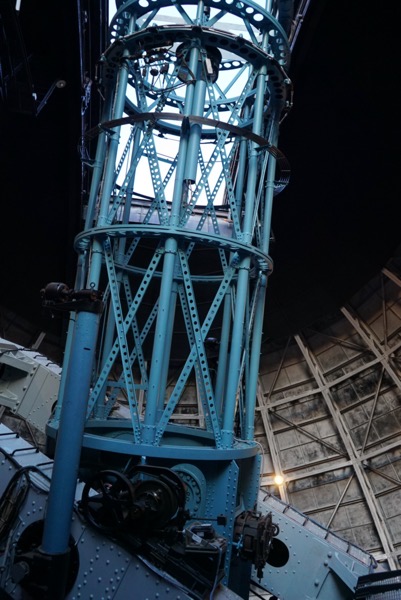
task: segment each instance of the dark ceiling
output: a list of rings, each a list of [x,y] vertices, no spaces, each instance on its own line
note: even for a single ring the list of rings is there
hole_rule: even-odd
[[[277,338],[290,333],[335,309],[381,268],[396,251],[401,241],[400,176],[400,83],[399,20],[394,3],[380,4],[380,14],[374,13],[364,0],[312,0],[295,49],[290,75],[295,87],[294,108],[283,124],[279,145],[291,162],[292,174],[289,186],[275,201],[273,228],[275,239],[271,252],[276,267],[269,284],[266,337]],[[81,169],[78,149],[81,132],[81,83],[84,70],[94,79],[95,64],[105,43],[106,9],[99,0],[56,2],[52,0],[22,0],[20,15],[16,17],[14,1],[0,0],[1,104],[0,122],[2,223],[1,232],[1,305],[28,319],[45,331],[57,327],[42,316],[39,293],[41,287],[51,281],[63,281],[73,286],[75,262],[71,241],[80,230],[80,209],[85,190],[81,191]],[[79,11],[88,15],[81,47],[77,15]],[[97,94],[93,92],[88,118],[97,124]],[[65,88],[55,88],[46,101],[46,93],[59,80],[66,80]],[[32,88],[38,99],[32,100]]]

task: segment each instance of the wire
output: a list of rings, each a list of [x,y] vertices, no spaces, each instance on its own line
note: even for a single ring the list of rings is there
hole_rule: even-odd
[[[4,355],[4,354],[15,353],[19,351],[33,352],[33,350],[29,348],[19,347],[15,347],[17,348],[10,349],[6,349],[0,352],[0,357]]]
[[[252,588],[257,587],[265,592],[269,595],[270,600],[277,600],[276,596],[271,596],[269,591],[257,582],[252,580],[251,583]],[[255,589],[251,589],[250,592],[253,596],[254,595],[263,600],[267,600],[265,595],[263,596],[257,592],[256,591]]]
[[[188,594],[189,590],[184,586],[180,582],[170,575],[164,570],[160,569],[141,554],[134,555],[147,566],[151,571],[155,573],[164,580],[170,583],[175,586],[179,590]]]
[[[263,596],[257,592],[255,591],[257,590],[253,590],[251,591],[252,595],[256,596],[261,599],[264,600],[266,600],[266,596]]]
[[[214,544],[210,544],[217,549],[219,553],[219,558],[216,570],[216,572],[213,587],[210,593],[209,600],[213,600],[214,593],[216,589],[219,579],[219,573],[221,564],[222,556],[222,550],[220,546],[215,546]]]
[[[238,437],[234,436],[234,440],[238,442],[250,444],[255,444],[259,447],[260,453],[259,455],[261,456],[262,460],[261,468],[261,472],[264,473],[265,452],[264,451],[263,445],[258,441],[256,439],[252,440],[244,440]]]
[[[0,500],[0,539],[3,539],[10,531],[14,522],[27,495],[29,488],[29,479],[26,473],[26,467],[15,472],[13,476],[10,480]],[[25,479],[24,483],[21,482]]]
[[[9,532],[26,498],[28,491],[31,486],[40,492],[48,492],[41,488],[30,479],[29,474],[31,472],[37,473],[50,482],[50,479],[42,470],[35,466],[19,467],[13,475],[7,485],[0,499],[0,539],[3,539]],[[1,449],[1,451],[14,466],[19,463],[13,457]]]
[[[260,450],[260,454],[262,458],[261,471],[261,473],[264,473],[265,461],[265,452],[263,447],[261,443],[255,439],[254,438],[253,442],[258,445],[258,446]]]

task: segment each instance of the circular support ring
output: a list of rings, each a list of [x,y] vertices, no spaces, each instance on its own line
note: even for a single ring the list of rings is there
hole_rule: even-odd
[[[230,238],[222,238],[216,235],[208,234],[184,229],[172,228],[165,226],[140,225],[136,224],[132,225],[111,225],[107,227],[100,227],[87,230],[75,237],[74,248],[79,252],[81,247],[86,247],[89,239],[96,239],[101,240],[108,236],[112,238],[130,238],[134,237],[143,238],[165,238],[172,237],[178,240],[188,242],[193,242],[201,246],[212,247],[234,253],[241,257],[249,256],[257,262],[261,271],[270,274],[273,269],[272,259],[257,248],[241,241]]]

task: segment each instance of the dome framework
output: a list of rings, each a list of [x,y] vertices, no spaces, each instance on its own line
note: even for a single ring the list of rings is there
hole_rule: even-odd
[[[275,493],[310,517],[373,554],[378,561],[387,563],[390,568],[399,568],[401,539],[400,467],[401,421],[400,403],[401,391],[400,368],[401,295],[400,260],[395,258],[336,313],[295,334],[279,344],[267,345],[261,361],[256,419],[256,439],[260,442],[264,452],[262,487]],[[283,475],[284,483],[278,486],[273,483],[276,473]]]

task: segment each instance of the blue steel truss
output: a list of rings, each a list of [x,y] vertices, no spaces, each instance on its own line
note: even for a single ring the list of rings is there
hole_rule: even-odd
[[[217,492],[216,500],[207,503],[210,518],[219,510],[217,495],[229,486],[242,509],[256,502],[257,475],[252,490],[241,490],[241,482],[250,479],[241,473],[241,460],[249,472],[258,473],[258,446],[253,440],[253,424],[267,280],[273,266],[268,254],[273,197],[286,185],[289,174],[287,162],[277,147],[279,123],[291,106],[291,83],[287,75],[289,53],[286,2],[274,2],[268,11],[249,0],[128,0],[120,3],[111,24],[111,44],[99,60],[99,87],[104,99],[102,121],[87,137],[97,140],[96,155],[91,163],[92,177],[84,231],[74,241],[79,260],[76,288],[102,292],[104,305],[101,314],[83,308],[72,314],[58,406],[48,432],[58,438],[53,480],[62,482],[63,491],[76,478],[81,447],[172,463],[188,459],[197,462],[224,461],[222,481],[205,466],[205,472]],[[43,547],[51,552],[62,551],[66,538],[53,533],[60,524],[60,497],[53,500],[51,491]],[[190,381],[195,382],[201,415],[196,426],[177,421]],[[122,403],[128,405],[128,419],[113,418],[113,410]],[[71,449],[71,428],[75,428],[78,450]],[[233,516],[222,534],[232,536]],[[235,501],[230,509],[235,514]]]

